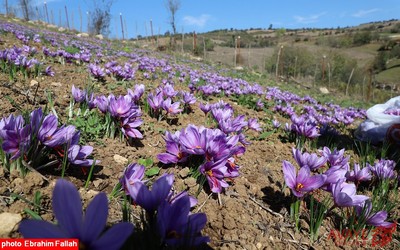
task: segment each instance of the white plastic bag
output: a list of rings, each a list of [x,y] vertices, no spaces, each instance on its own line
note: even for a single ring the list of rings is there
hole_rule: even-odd
[[[393,142],[400,142],[400,138],[396,137],[397,133],[393,133],[393,130],[397,131],[398,124],[400,124],[400,96],[392,98],[383,104],[379,104],[375,105],[367,110],[367,119],[359,125],[355,133],[356,138],[363,141],[369,142],[373,144],[377,144],[385,140],[386,138]]]

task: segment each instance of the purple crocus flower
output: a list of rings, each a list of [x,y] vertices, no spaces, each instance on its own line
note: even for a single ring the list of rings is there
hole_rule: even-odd
[[[192,94],[190,92],[182,91],[182,101],[184,104],[185,105],[191,105],[195,103],[196,101],[196,97]]]
[[[169,97],[161,103],[163,108],[167,113],[168,114],[175,115],[183,111],[181,110],[183,109],[179,109],[180,102],[178,102],[172,103],[171,97],[170,99]]]
[[[203,236],[201,235],[201,231],[204,227],[207,221],[207,216],[203,213],[190,214],[190,210],[191,204],[189,195],[185,195],[181,197],[173,202],[163,201],[157,210],[157,230],[161,238],[162,242],[168,246],[177,247],[187,247],[189,248],[201,245],[210,241],[209,237]]]
[[[199,105],[200,109],[205,113],[203,114],[207,114],[211,109],[211,105],[209,103],[203,104],[204,103],[199,103]]]
[[[89,159],[86,158],[91,154],[93,150],[93,146],[88,146],[72,145],[68,150],[68,161],[72,164],[77,166],[88,167],[92,166],[95,160]],[[96,160],[95,164],[97,164],[101,161]]]
[[[172,85],[168,83],[162,88],[163,95],[167,97],[172,98],[176,96],[178,92],[179,91],[175,91]]]
[[[71,125],[67,126],[63,126],[57,129],[58,123],[58,119],[54,114],[50,114],[45,117],[41,126],[38,132],[38,138],[40,142],[49,147],[54,148],[70,141],[73,136],[75,132],[75,127]]]
[[[296,148],[292,148],[292,150],[293,156],[296,161],[300,167],[307,166],[309,167],[311,171],[315,171],[326,164],[327,160],[324,156],[320,157],[319,157],[314,153],[311,154],[307,152],[301,153],[301,150],[300,150]]]
[[[162,92],[159,92],[155,95],[152,94],[154,93],[149,93],[147,100],[149,105],[153,111],[153,112],[157,112],[162,108],[163,98]]]
[[[365,202],[355,207],[355,211],[356,211],[358,217],[364,217],[366,220],[366,224],[378,227],[383,227],[387,228],[392,226],[394,224],[392,223],[384,221],[387,219],[388,213],[385,211],[380,211],[373,213],[372,210],[372,203],[370,200],[366,200]]]
[[[93,93],[87,94],[89,93],[86,93],[85,98],[87,104],[89,109],[90,109],[90,110],[95,108],[97,106],[94,95]]]
[[[371,180],[372,176],[370,172],[370,167],[368,166],[363,167],[365,168],[360,169],[360,165],[356,163],[354,164],[354,168],[352,171],[348,171],[346,174],[346,179],[355,183],[356,185],[361,182]]]
[[[128,192],[131,197],[135,203],[139,205],[145,209],[147,213],[152,214],[156,211],[159,205],[164,201],[165,201],[171,189],[174,179],[174,174],[165,174],[159,178],[153,183],[151,192],[149,189],[144,183],[140,182],[136,182],[132,185],[128,185]]]
[[[194,125],[189,124],[186,128],[182,130],[179,136],[180,142],[182,146],[182,150],[190,154],[201,155],[205,154],[206,142],[207,138],[206,136],[206,132],[205,130],[201,130]]]
[[[102,113],[106,113],[108,109],[109,101],[109,99],[103,95],[99,96],[96,96],[94,102],[97,107]]]
[[[327,158],[327,162],[328,162],[331,168],[337,168],[346,167],[346,166],[348,163],[350,157],[349,156],[345,157],[344,155],[345,149],[342,149],[338,151],[336,148],[332,152],[328,147],[324,147],[322,151],[320,151],[322,155],[326,158]]]
[[[286,122],[285,125],[284,130],[287,132],[291,132],[292,131],[291,126],[292,125]]]
[[[51,114],[50,114],[45,117],[41,126],[38,132],[38,139],[43,143],[48,140],[52,138],[52,136],[55,132],[57,129],[58,124],[58,120],[56,116]]]
[[[256,109],[258,110],[262,110],[264,108],[264,104],[261,99],[258,99],[256,102]]]
[[[292,123],[291,128],[291,130],[295,132],[297,134],[303,136],[307,138],[311,138],[312,139],[317,137],[320,136],[318,129],[317,124],[312,121],[308,118],[306,118],[303,116],[298,117],[294,114],[291,118]]]
[[[329,168],[328,170],[323,173],[327,177],[324,184],[321,188],[322,189],[329,192],[332,192],[332,185],[336,183],[338,179],[345,179],[345,176],[348,170],[349,169],[341,168]]]
[[[258,122],[257,118],[250,118],[248,121],[248,128],[253,130],[256,131],[262,131],[262,129],[259,123]]]
[[[235,178],[239,176],[239,170],[240,166],[235,163],[235,159],[234,157],[230,157],[226,162],[225,166],[227,167],[227,171],[226,172],[225,177],[230,178]]]
[[[74,238],[79,239],[81,246],[86,249],[107,250],[111,249],[116,250],[120,248],[133,231],[133,223],[122,222],[114,225],[109,229],[103,233],[107,221],[108,213],[108,203],[106,193],[100,193],[91,201],[86,210],[85,217],[82,213],[82,202],[79,193],[72,183],[62,179],[58,179],[53,192],[52,206],[57,221],[57,225],[43,220],[25,220],[20,223],[19,230],[25,238]]]
[[[130,116],[132,110],[131,109],[132,105],[131,98],[127,96],[120,96],[116,99],[113,95],[109,100],[109,105],[108,109],[112,117],[117,118],[127,117]]]
[[[51,70],[51,66],[49,66],[45,68],[44,74],[48,76],[52,76],[52,78],[55,74],[55,72]]]
[[[336,182],[337,183],[332,184],[332,194],[334,202],[334,204],[338,207],[351,207],[356,206],[361,204],[365,201],[369,199],[369,197],[364,195],[356,195],[356,188],[355,184],[351,183],[345,183],[345,179],[344,178],[340,179]]]
[[[141,165],[137,163],[133,163],[135,164],[130,164],[126,167],[124,171],[123,176],[120,180],[120,182],[125,191],[127,195],[129,195],[128,188],[129,185],[132,185],[137,182],[142,182],[142,180],[144,176],[145,170],[145,166]]]
[[[65,126],[64,125],[59,128],[56,128],[55,132],[54,130],[54,123],[52,124],[45,124],[49,126],[48,129],[48,133],[42,134],[42,133],[46,131],[46,127],[43,126],[44,122],[43,123],[41,128],[40,128],[38,133],[39,139],[43,144],[51,148],[54,148],[69,142],[75,133],[76,129],[75,126],[71,125]],[[52,115],[47,115],[50,116],[54,116]],[[40,129],[45,128],[42,130]]]
[[[188,154],[182,151],[179,142],[173,141],[166,141],[166,153],[161,153],[157,155],[157,159],[161,162],[165,164],[175,164],[179,162],[184,162],[188,159]]]
[[[392,179],[396,178],[396,173],[394,169],[396,165],[396,164],[394,161],[390,160],[381,159],[372,166],[370,166],[370,169],[374,176],[375,176],[380,180]]]
[[[31,112],[30,117],[30,123],[32,135],[37,135],[38,131],[41,126],[42,121],[43,117],[43,113],[42,108],[39,108]],[[0,125],[0,129],[1,131],[1,127]]]
[[[104,69],[99,66],[95,64],[89,64],[89,71],[94,78],[100,81],[104,81],[104,79],[106,75],[104,71]]]
[[[165,164],[169,164],[171,163],[175,164],[179,162],[184,162],[188,159],[188,155],[187,153],[182,151],[181,146],[179,139],[180,131],[177,131],[173,134],[168,131],[166,131],[164,139],[166,143],[166,153],[161,153],[157,155],[158,160],[163,163]]]
[[[73,84],[72,89],[72,95],[76,103],[80,103],[84,101],[86,96],[86,91],[82,90],[78,88],[76,88]]]
[[[3,138],[2,148],[4,152],[11,155],[10,161],[18,158],[23,154],[28,151],[30,143],[31,133],[31,128],[29,124],[21,128],[17,128],[14,130],[3,130],[1,134],[2,140]]]
[[[276,129],[278,129],[281,125],[281,123],[277,120],[274,119],[272,122],[273,127]]]
[[[132,98],[135,103],[138,103],[140,99],[144,93],[145,89],[145,86],[142,84],[136,84],[134,87],[134,91],[128,89],[128,93]]]
[[[200,166],[199,170],[202,174],[206,176],[209,185],[212,192],[215,193],[221,193],[224,187],[225,188],[229,186],[229,185],[224,179],[227,173],[226,160],[222,159],[216,162],[208,161]]]
[[[293,194],[297,197],[302,197],[306,194],[312,191],[321,187],[324,183],[326,179],[326,175],[317,175],[311,176],[311,172],[308,166],[301,167],[297,176],[295,168],[291,163],[287,161],[283,161],[283,172],[286,185],[292,190]]]
[[[143,137],[142,133],[137,129],[143,122],[143,120],[139,118],[141,116],[141,112],[137,110],[132,110],[133,113],[128,117],[122,118],[121,126],[122,124],[121,130],[125,136],[133,138],[137,138],[142,139]]]

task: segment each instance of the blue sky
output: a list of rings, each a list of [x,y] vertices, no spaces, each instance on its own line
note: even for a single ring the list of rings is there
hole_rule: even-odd
[[[233,28],[239,29],[256,28],[267,28],[271,24],[276,28],[297,28],[308,27],[323,28],[352,26],[367,22],[394,19],[398,19],[400,11],[400,0],[394,0],[280,0],[276,1],[264,0],[250,0],[246,1],[232,0],[181,0],[181,6],[176,15],[177,30],[187,32],[195,31],[199,33],[218,29]],[[139,35],[145,36],[147,27],[147,35],[150,35],[150,20],[152,20],[154,34],[162,34],[171,29],[169,22],[169,14],[165,5],[166,0],[115,0],[112,9],[112,19],[110,27],[112,31],[110,37],[121,36],[120,13],[121,13],[127,29],[125,34],[130,38]],[[94,0],[46,0],[49,11],[53,10],[55,22],[58,26],[60,9],[62,14],[62,22],[65,26],[65,4],[67,7],[71,21],[71,15],[74,14],[74,28],[79,30],[80,25],[79,16],[79,6],[83,16],[83,28],[85,32],[87,18],[86,14]],[[34,0],[39,8],[43,8],[43,1]],[[8,0],[11,4],[18,0]]]

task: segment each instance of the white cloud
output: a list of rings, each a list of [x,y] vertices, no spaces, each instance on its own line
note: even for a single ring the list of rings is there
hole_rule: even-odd
[[[320,17],[325,15],[326,13],[327,12],[322,12],[322,13],[311,15],[306,17],[302,16],[294,16],[294,18],[296,21],[296,22],[304,24],[314,23],[318,22]]]
[[[375,8],[374,9],[364,10],[360,10],[352,15],[353,17],[357,17],[358,18],[363,17],[369,14],[379,11],[379,9]]]
[[[183,17],[183,20],[186,26],[187,25],[197,26],[201,28],[205,26],[207,22],[211,19],[211,16],[206,14],[203,14],[198,17],[188,16]]]

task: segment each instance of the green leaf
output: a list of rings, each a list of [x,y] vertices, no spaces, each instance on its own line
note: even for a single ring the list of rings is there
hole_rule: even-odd
[[[263,133],[259,135],[258,140],[263,140],[269,136],[274,133],[274,130],[270,131],[263,132]]]
[[[24,212],[30,216],[34,219],[38,220],[42,220],[42,218],[35,212],[27,208],[26,209],[25,207]]]
[[[145,172],[145,175],[149,177],[156,175],[160,172],[160,168],[158,167],[153,167],[149,169]]]
[[[150,158],[146,158],[148,159],[140,159],[139,158],[138,163],[146,167],[147,168],[151,167],[153,164],[153,160]]]

